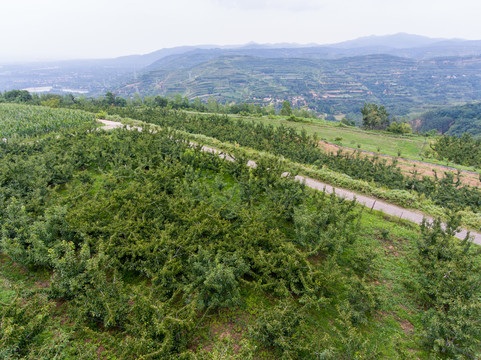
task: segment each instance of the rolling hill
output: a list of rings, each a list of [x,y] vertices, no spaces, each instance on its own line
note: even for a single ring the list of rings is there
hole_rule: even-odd
[[[308,106],[322,112],[330,113],[341,112],[345,113],[356,112],[365,100],[385,104],[390,111],[398,115],[403,115],[415,109],[424,109],[426,104],[439,105],[472,101],[481,98],[481,85],[479,81],[481,66],[481,57],[459,58],[447,58],[428,60],[418,60],[385,55],[370,55],[337,59],[277,58],[233,55],[229,56],[220,56],[222,52],[203,50],[165,58],[149,66],[149,70],[133,81],[117,89],[117,93],[123,96],[130,96],[137,92],[146,95],[164,95],[180,93],[191,98],[197,97],[205,99],[211,96],[221,101],[244,101],[276,104],[287,98],[296,106]]]
[[[112,59],[82,60],[42,63],[10,64],[0,65],[0,90],[27,89],[32,92],[75,93],[96,96],[112,91],[124,96],[133,96],[136,92],[142,96],[178,93],[190,97],[208,98],[212,96],[222,101],[276,102],[287,99],[300,106],[305,105],[324,113],[352,113],[358,111],[360,104],[366,101],[375,101],[386,105],[391,112],[401,115],[414,111],[424,110],[431,105],[436,106],[467,102],[481,99],[479,82],[481,42],[458,39],[436,39],[407,34],[397,34],[386,36],[372,36],[334,44],[323,45],[277,44],[261,44],[251,43],[239,46],[219,46],[215,45],[185,46],[159,50],[145,55],[131,55]]]

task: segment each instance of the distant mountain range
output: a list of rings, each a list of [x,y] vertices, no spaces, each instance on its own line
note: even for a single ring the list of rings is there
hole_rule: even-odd
[[[212,96],[222,101],[276,102],[285,99],[326,112],[349,112],[365,101],[377,101],[389,106],[396,112],[404,113],[427,104],[439,105],[481,99],[481,41],[431,38],[401,33],[387,36],[371,36],[329,45],[271,44],[260,44],[252,43],[236,46],[221,46],[211,45],[178,47],[160,50],[144,55],[131,55],[112,59],[84,60],[22,64],[5,64],[0,67],[0,90],[17,89],[28,89],[33,92],[76,93],[97,96],[109,90],[128,97],[138,92],[142,95],[163,95],[178,93],[191,97],[207,98]]]
[[[343,42],[331,45],[331,47],[348,49],[361,48],[379,47],[397,49],[406,49],[427,46],[444,41],[447,39],[437,38],[431,38],[423,36],[401,33],[383,36],[377,36],[373,35]],[[460,39],[459,41],[465,41]]]

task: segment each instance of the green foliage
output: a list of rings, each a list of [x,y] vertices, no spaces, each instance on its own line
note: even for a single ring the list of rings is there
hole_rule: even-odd
[[[299,117],[307,119],[310,118],[315,117],[315,113],[308,108],[307,106],[302,106],[304,107],[293,109],[293,114],[295,117]],[[328,118],[327,120],[329,121]]]
[[[156,96],[154,99],[154,105],[160,107],[167,107],[168,103],[169,103],[168,99],[165,98],[160,96]]]
[[[59,107],[61,100],[57,98],[51,98],[46,100],[45,100],[41,102],[41,105],[49,107],[55,108]]]
[[[4,359],[19,359],[30,358],[29,351],[36,343],[45,330],[45,322],[51,314],[51,306],[46,300],[36,296],[29,297],[21,300],[17,295],[10,303],[0,303],[0,357]]]
[[[460,210],[468,208],[473,211],[481,210],[481,192],[478,188],[462,185],[452,173],[447,172],[443,178],[422,177],[403,174],[397,166],[397,161],[389,162],[383,158],[363,156],[357,152],[353,154],[340,151],[334,154],[323,152],[318,146],[318,142],[313,136],[309,136],[305,133],[298,134],[293,128],[282,126],[275,127],[258,123],[251,123],[244,121],[238,121],[222,116],[195,115],[178,112],[162,110],[157,111],[119,109],[115,110],[123,115],[167,127],[171,127],[191,133],[208,135],[224,142],[236,143],[279,156],[283,156],[295,162],[314,165],[319,169],[327,168],[337,172],[343,173],[353,178],[371,182],[380,187],[386,187],[393,190],[408,190],[431,199],[437,206]]]
[[[467,238],[461,242],[453,238],[459,223],[459,217],[453,215],[444,231],[439,220],[430,225],[425,222],[421,227],[422,235],[417,245],[417,254],[414,266],[416,276],[414,284],[418,298],[428,310],[423,314],[424,337],[424,343],[435,355],[451,357],[472,357],[480,352],[481,326],[479,319],[481,315],[481,305],[479,295],[481,288],[480,263],[476,256],[479,252]]]
[[[380,298],[374,286],[373,286],[367,281],[356,277],[352,277],[350,283],[346,299],[349,304],[349,323],[358,326],[366,323],[371,316],[380,308]],[[354,258],[351,265],[361,268],[361,276],[370,275],[363,266],[356,263]],[[361,256],[357,260],[364,261],[370,266],[371,266],[373,260],[373,256],[365,258]]]
[[[424,132],[434,130],[444,134],[446,133],[453,136],[461,136],[467,132],[478,138],[481,133],[480,129],[481,115],[481,102],[475,102],[463,105],[453,106],[427,112],[420,116],[420,123],[419,130]]]
[[[94,116],[98,119],[106,119],[107,115],[108,114],[104,111],[101,111],[99,112]]]
[[[345,117],[341,119],[340,124],[342,124],[348,126],[354,126],[356,125],[355,121],[346,117]]]
[[[192,293],[194,289],[199,288],[199,293],[197,299],[200,310],[210,307],[231,307],[240,304],[240,295],[238,279],[248,272],[249,268],[237,254],[231,256],[218,254],[214,260],[210,259],[211,253],[201,249],[196,256],[189,259],[189,264],[192,269],[190,281],[184,290],[188,293]]]
[[[13,197],[8,202],[5,210],[3,222],[1,226],[1,239],[0,243],[4,253],[8,255],[13,260],[21,264],[28,265],[46,266],[51,264],[49,260],[49,249],[57,243],[59,238],[70,240],[76,239],[76,234],[70,231],[65,221],[66,209],[62,207],[52,207],[47,210],[43,217],[34,220],[32,216],[28,214],[25,206],[17,199]]]
[[[64,109],[54,109],[21,105],[9,104],[0,104],[0,138],[4,138],[8,139],[13,137],[24,136],[35,136],[63,129],[76,129],[84,125],[92,127],[94,123],[94,116],[90,114],[81,111]]]
[[[299,118],[293,115],[289,116],[287,120],[293,122],[302,122],[302,119]]]
[[[445,135],[438,138],[431,146],[432,150],[434,150],[436,155],[439,159],[447,159],[458,164],[470,166],[481,167],[481,139],[474,139],[471,134],[465,133],[460,137]]]
[[[122,97],[118,97],[110,91],[106,93],[104,98],[102,101],[105,105],[110,106],[121,106],[119,107],[125,106],[127,105],[127,101],[123,98]]]
[[[168,130],[138,132],[119,130],[111,133],[80,131],[74,135],[50,136],[37,143],[4,144],[0,158],[2,206],[0,210],[1,251],[25,266],[43,267],[51,271],[48,294],[51,298],[66,301],[72,306],[71,313],[77,323],[122,332],[129,337],[121,345],[123,357],[143,355],[167,358],[186,353],[189,335],[199,310],[209,312],[221,307],[239,307],[242,303],[241,286],[246,284],[286,299],[294,294],[306,304],[315,308],[328,296],[335,296],[334,287],[350,282],[341,275],[340,266],[351,262],[345,258],[359,231],[354,222],[358,215],[353,204],[325,194],[310,194],[304,186],[280,175],[282,170],[276,161],[259,161],[256,169],[248,169],[242,156],[232,163],[190,146],[187,140]],[[141,291],[130,291],[126,281],[126,273],[151,285]],[[311,268],[309,257],[333,255],[324,270]],[[29,169],[28,176],[16,177],[20,169]],[[307,235],[296,238],[296,230]]]
[[[339,314],[338,320],[336,318],[335,324],[332,328],[335,334],[334,337],[334,342],[328,349],[323,351],[321,358],[326,359],[377,359],[381,357],[381,353],[378,348],[378,344],[372,342],[362,334],[361,330],[352,322],[352,307],[347,301],[337,306],[337,310]]]
[[[212,96],[208,98],[207,104],[207,108],[209,112],[215,113],[219,112],[219,105],[216,99],[215,100]]]
[[[407,124],[408,123],[394,121],[385,129],[389,132],[391,132],[397,134],[407,134],[412,133],[412,129],[411,125]]]
[[[280,111],[280,115],[287,116],[291,116],[292,114],[292,109],[289,101],[285,100],[286,101],[283,101],[281,110]]]
[[[362,127],[369,129],[383,130],[387,128],[390,124],[389,115],[386,110],[384,106],[378,106],[377,104],[369,103],[365,103],[361,109],[362,117]]]
[[[8,101],[11,102],[18,102],[16,103],[28,102],[32,100],[32,97],[30,93],[26,90],[10,90],[12,91],[7,91],[3,94],[3,98]]]
[[[254,358],[264,353],[280,358],[379,358],[386,355],[386,349],[378,350],[378,339],[370,339],[371,327],[383,302],[377,283],[380,276],[378,254],[365,244],[358,208],[353,203],[322,192],[313,192],[289,177],[281,177],[284,163],[278,158],[266,158],[257,162],[257,168],[245,167],[247,159],[241,152],[232,152],[235,161],[226,161],[189,144],[189,138],[167,127],[172,125],[195,133],[201,129],[222,139],[237,139],[239,143],[315,165],[321,172],[325,166],[344,168],[357,175],[403,181],[388,165],[366,160],[357,155],[325,154],[319,151],[316,140],[294,130],[236,122],[220,116],[196,116],[163,109],[136,109],[131,114],[165,126],[155,131],[72,131],[45,136],[42,141],[5,143],[0,146],[0,251],[23,265],[22,269],[40,269],[51,275],[40,297],[31,303],[30,320],[42,313],[37,337],[28,338],[22,354],[24,358],[90,358],[99,356],[101,346],[113,351],[101,356],[123,358],[214,358]],[[246,309],[244,330],[249,340],[221,335],[213,344],[208,355],[194,349],[204,319],[215,319],[225,308]],[[50,309],[54,301],[65,306],[60,316],[76,325],[69,331],[55,332],[49,320],[60,315]],[[26,326],[27,318],[10,315],[12,328]],[[426,329],[437,328],[442,316],[425,318]],[[465,327],[458,317],[475,314],[459,309],[448,314]],[[435,190],[456,188],[452,177],[442,187],[433,182]],[[132,109],[113,106],[109,113],[129,114]],[[255,293],[259,303],[245,300],[246,289]],[[313,326],[318,319],[332,325],[328,330]],[[9,339],[5,349],[13,349],[16,340]],[[384,233],[383,242],[391,237]]]
[[[261,312],[257,318],[255,326],[252,328],[250,336],[264,346],[275,349],[279,359],[288,359],[311,358],[313,354],[309,355],[310,349],[306,346],[302,340],[304,335],[302,330],[305,323],[305,317],[298,309],[287,302],[283,302],[275,306]]]
[[[130,307],[128,303],[130,296],[126,293],[121,276],[117,270],[110,264],[111,260],[103,252],[97,255],[87,259],[88,252],[81,248],[79,263],[85,262],[86,266],[83,274],[77,272],[77,279],[80,274],[85,275],[79,280],[85,282],[82,288],[75,292],[77,296],[74,301],[78,306],[80,312],[80,319],[87,319],[100,322],[107,328],[117,327],[125,324]],[[60,288],[59,283],[55,284],[52,283],[52,291],[58,291]],[[68,289],[73,293],[72,289],[69,285]],[[56,274],[59,268],[54,268]]]
[[[324,193],[314,195],[311,203],[306,205],[295,208],[293,219],[296,230],[296,239],[299,245],[307,249],[313,253],[319,253],[340,254],[348,247],[355,242],[356,230],[354,221],[357,216],[351,212],[353,208],[353,203],[349,202],[345,202],[338,204],[338,200],[333,194],[329,197]],[[337,227],[340,223],[345,224],[350,224],[349,227],[343,226],[343,232],[339,232]],[[333,236],[335,234],[341,235],[339,237]]]
[[[77,295],[83,290],[88,280],[86,272],[87,264],[90,258],[90,250],[87,244],[83,245],[78,255],[74,242],[62,240],[57,242],[53,247],[49,249],[49,261],[52,265],[55,271],[52,277],[51,290],[52,296],[58,298],[72,298]]]
[[[11,198],[7,206],[2,215],[3,215],[1,230],[1,247],[3,252],[9,256],[15,261],[21,263],[28,263],[27,257],[31,254],[25,250],[28,248],[29,236],[28,228],[29,224],[29,218],[25,208],[16,198]]]

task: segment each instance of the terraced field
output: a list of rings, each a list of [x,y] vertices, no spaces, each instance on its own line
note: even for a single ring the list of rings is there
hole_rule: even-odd
[[[424,61],[385,55],[358,56],[332,60],[297,58],[266,58],[249,56],[195,53],[185,55],[151,65],[136,81],[140,92],[145,95],[163,95],[180,93],[191,98],[197,97],[204,98],[212,96],[221,101],[272,103],[288,99],[292,101],[297,100],[320,112],[331,113],[357,113],[364,102],[374,102],[386,105],[389,111],[399,116],[437,106],[473,101],[481,98],[481,89],[479,81],[480,58],[466,59],[461,58]],[[118,88],[118,93],[122,95],[132,95],[137,90],[128,83]]]

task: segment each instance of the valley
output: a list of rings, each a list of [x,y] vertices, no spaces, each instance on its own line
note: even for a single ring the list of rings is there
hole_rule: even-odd
[[[0,69],[0,89],[41,89],[53,94],[62,94],[69,92],[91,96],[99,96],[111,91],[123,97],[172,96],[176,94],[206,101],[211,97],[222,103],[243,102],[279,107],[283,100],[288,100],[296,107],[306,106],[321,114],[347,114],[352,118],[358,118],[358,110],[364,102],[374,102],[386,105],[389,111],[399,117],[417,114],[430,110],[481,99],[481,88],[479,83],[481,45],[476,41],[446,41],[399,34],[390,36],[368,39],[326,46],[302,46],[276,47],[256,44],[234,47],[225,47],[212,45],[179,47],[160,50],[143,55],[132,55],[109,59],[78,60],[16,64],[4,64]]]

